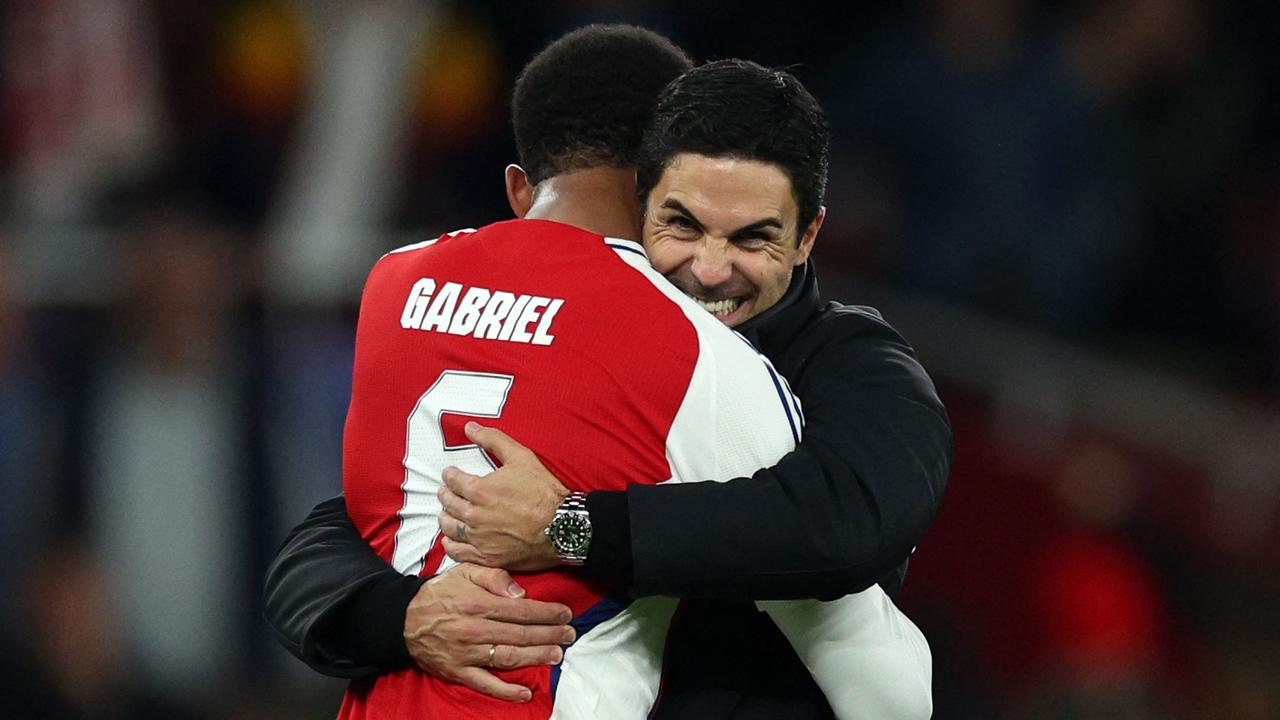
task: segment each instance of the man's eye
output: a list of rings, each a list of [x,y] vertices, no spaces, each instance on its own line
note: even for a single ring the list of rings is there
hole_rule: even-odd
[[[668,220],[668,225],[677,230],[693,230],[695,226],[688,218],[681,216],[676,216]]]
[[[767,235],[761,234],[750,234],[741,236],[734,240],[739,246],[747,248],[759,248],[764,246],[771,242],[772,238]]]

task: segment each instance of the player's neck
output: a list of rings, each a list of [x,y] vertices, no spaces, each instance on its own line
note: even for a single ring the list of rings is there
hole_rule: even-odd
[[[638,204],[634,169],[592,168],[558,175],[544,180],[534,188],[532,205],[524,218],[557,221],[610,237],[640,241],[641,219]]]

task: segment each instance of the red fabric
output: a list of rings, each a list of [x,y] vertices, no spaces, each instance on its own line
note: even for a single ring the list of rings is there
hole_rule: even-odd
[[[1170,614],[1154,571],[1125,535],[1087,527],[1075,519],[1052,488],[1054,475],[1071,454],[1041,455],[1021,464],[1003,445],[990,408],[956,393],[946,394],[956,440],[953,469],[939,516],[911,559],[910,571],[899,603],[910,616],[919,620],[930,641],[953,646],[956,659],[991,694],[1008,703],[1053,673],[1110,673],[1158,666],[1168,649]],[[1193,483],[1161,468],[1161,491],[1143,502],[1143,512],[1177,520],[1192,517],[1185,494],[1195,498]]]
[[[1037,588],[1048,645],[1054,659],[1069,667],[1109,672],[1150,668],[1156,659],[1161,645],[1162,603],[1160,592],[1148,566],[1131,548],[1117,538],[1093,534],[1067,534],[1050,544],[1041,560]]]
[[[403,497],[406,421],[421,396],[446,369],[511,375],[515,377],[500,418],[479,420],[507,432],[535,451],[555,475],[574,489],[622,488],[631,483],[663,481],[671,477],[665,454],[667,433],[684,397],[698,354],[698,337],[681,310],[632,267],[628,267],[602,237],[554,222],[520,220],[491,225],[476,232],[444,237],[430,247],[387,255],[373,270],[365,288],[357,334],[353,388],[344,441],[344,482],[349,512],[364,537],[385,560],[392,557]],[[401,315],[413,285],[421,278],[565,300],[552,325],[555,340],[547,347],[402,328]],[[498,673],[504,679],[533,688],[534,701],[523,705],[501,702],[413,670],[365,682],[351,684],[339,718],[546,718],[551,708],[549,667]],[[565,602],[578,614],[600,601],[601,593],[576,574],[549,572],[518,577],[532,598]],[[458,435],[465,418],[444,416],[445,445],[467,442]],[[424,573],[439,565],[439,552],[431,553]]]

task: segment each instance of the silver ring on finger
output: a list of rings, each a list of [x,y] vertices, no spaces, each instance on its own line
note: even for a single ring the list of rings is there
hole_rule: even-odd
[[[496,645],[491,645],[491,648],[488,654],[488,667],[494,667],[494,660],[496,652]]]

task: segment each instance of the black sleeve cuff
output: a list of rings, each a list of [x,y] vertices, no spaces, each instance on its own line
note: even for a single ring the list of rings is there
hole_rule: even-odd
[[[586,502],[592,526],[592,540],[583,568],[592,578],[613,588],[623,590],[630,587],[633,581],[633,566],[627,493],[623,491],[595,491],[588,494]]]
[[[380,576],[353,595],[347,603],[335,610],[330,621],[330,635],[344,656],[361,658],[371,665],[387,671],[413,666],[413,661],[406,647],[403,634],[405,617],[408,605],[427,578],[387,573]]]

